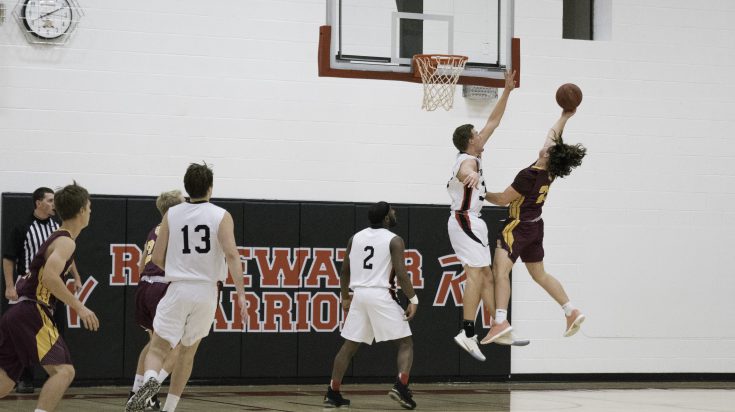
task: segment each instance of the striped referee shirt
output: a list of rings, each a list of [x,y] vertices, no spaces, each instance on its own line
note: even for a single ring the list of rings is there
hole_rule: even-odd
[[[16,262],[16,275],[25,275],[29,270],[30,264],[45,240],[55,231],[59,228],[59,224],[53,218],[41,219],[32,214],[26,220],[18,225],[13,229],[7,242],[3,257]]]

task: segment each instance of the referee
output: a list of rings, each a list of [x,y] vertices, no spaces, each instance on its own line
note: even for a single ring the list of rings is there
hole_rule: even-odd
[[[5,240],[3,244],[3,267],[5,290],[4,296],[10,304],[15,304],[18,297],[15,285],[18,277],[29,273],[30,263],[43,243],[60,225],[53,219],[55,215],[54,202],[54,192],[50,188],[40,187],[33,192],[34,209],[32,214],[5,233]],[[17,393],[33,393],[33,367],[25,368],[16,389]],[[66,313],[63,303],[59,302],[54,311],[54,321],[62,335],[66,325]],[[69,270],[73,274],[76,292],[81,290],[82,282],[74,263]],[[3,302],[4,309],[8,306]]]

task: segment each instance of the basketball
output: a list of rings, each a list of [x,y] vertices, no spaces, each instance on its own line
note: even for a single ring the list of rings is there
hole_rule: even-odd
[[[566,83],[561,86],[557,89],[556,96],[556,100],[559,105],[566,111],[573,111],[581,103],[583,95],[581,89],[576,85],[572,83]]]

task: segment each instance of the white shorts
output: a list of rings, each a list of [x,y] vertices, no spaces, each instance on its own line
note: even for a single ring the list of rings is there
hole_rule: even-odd
[[[173,348],[180,342],[185,346],[191,346],[200,339],[207,336],[214,321],[218,292],[216,284],[208,282],[172,281],[164,296],[160,301],[157,307],[153,325],[156,334],[167,341]]]
[[[354,291],[352,302],[341,334],[343,338],[351,341],[372,344],[373,340],[377,342],[400,339],[412,335],[408,321],[405,320],[404,311],[400,305],[392,297],[389,290],[385,288],[358,287]]]
[[[480,218],[471,214],[459,214],[452,211],[448,221],[448,232],[451,244],[458,258],[462,264],[472,267],[483,267],[490,266],[491,262],[491,254],[488,241],[488,230],[485,222]]]

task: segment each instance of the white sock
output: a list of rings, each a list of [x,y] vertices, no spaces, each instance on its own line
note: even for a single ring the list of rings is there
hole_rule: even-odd
[[[35,411],[33,412],[47,412],[47,411],[40,409],[35,409]]]
[[[571,302],[571,301],[561,306],[565,313],[565,316],[570,316],[572,312],[575,308]]]
[[[507,320],[507,310],[500,309],[496,309],[495,319],[495,323],[498,324],[502,323]]]
[[[159,382],[159,383],[163,383],[166,378],[171,374],[163,369],[161,369],[160,373],[159,373],[157,378]]]
[[[137,374],[135,376],[134,383],[132,388],[132,392],[134,392],[134,393],[138,391],[143,382],[143,375]]]
[[[175,412],[175,410],[177,406],[180,399],[180,397],[175,395],[169,394],[168,394],[166,398],[165,404],[163,408],[161,409],[167,412]]]
[[[154,378],[157,379],[159,373],[154,370],[146,370],[144,375],[143,380],[144,383],[148,381],[150,378]]]

